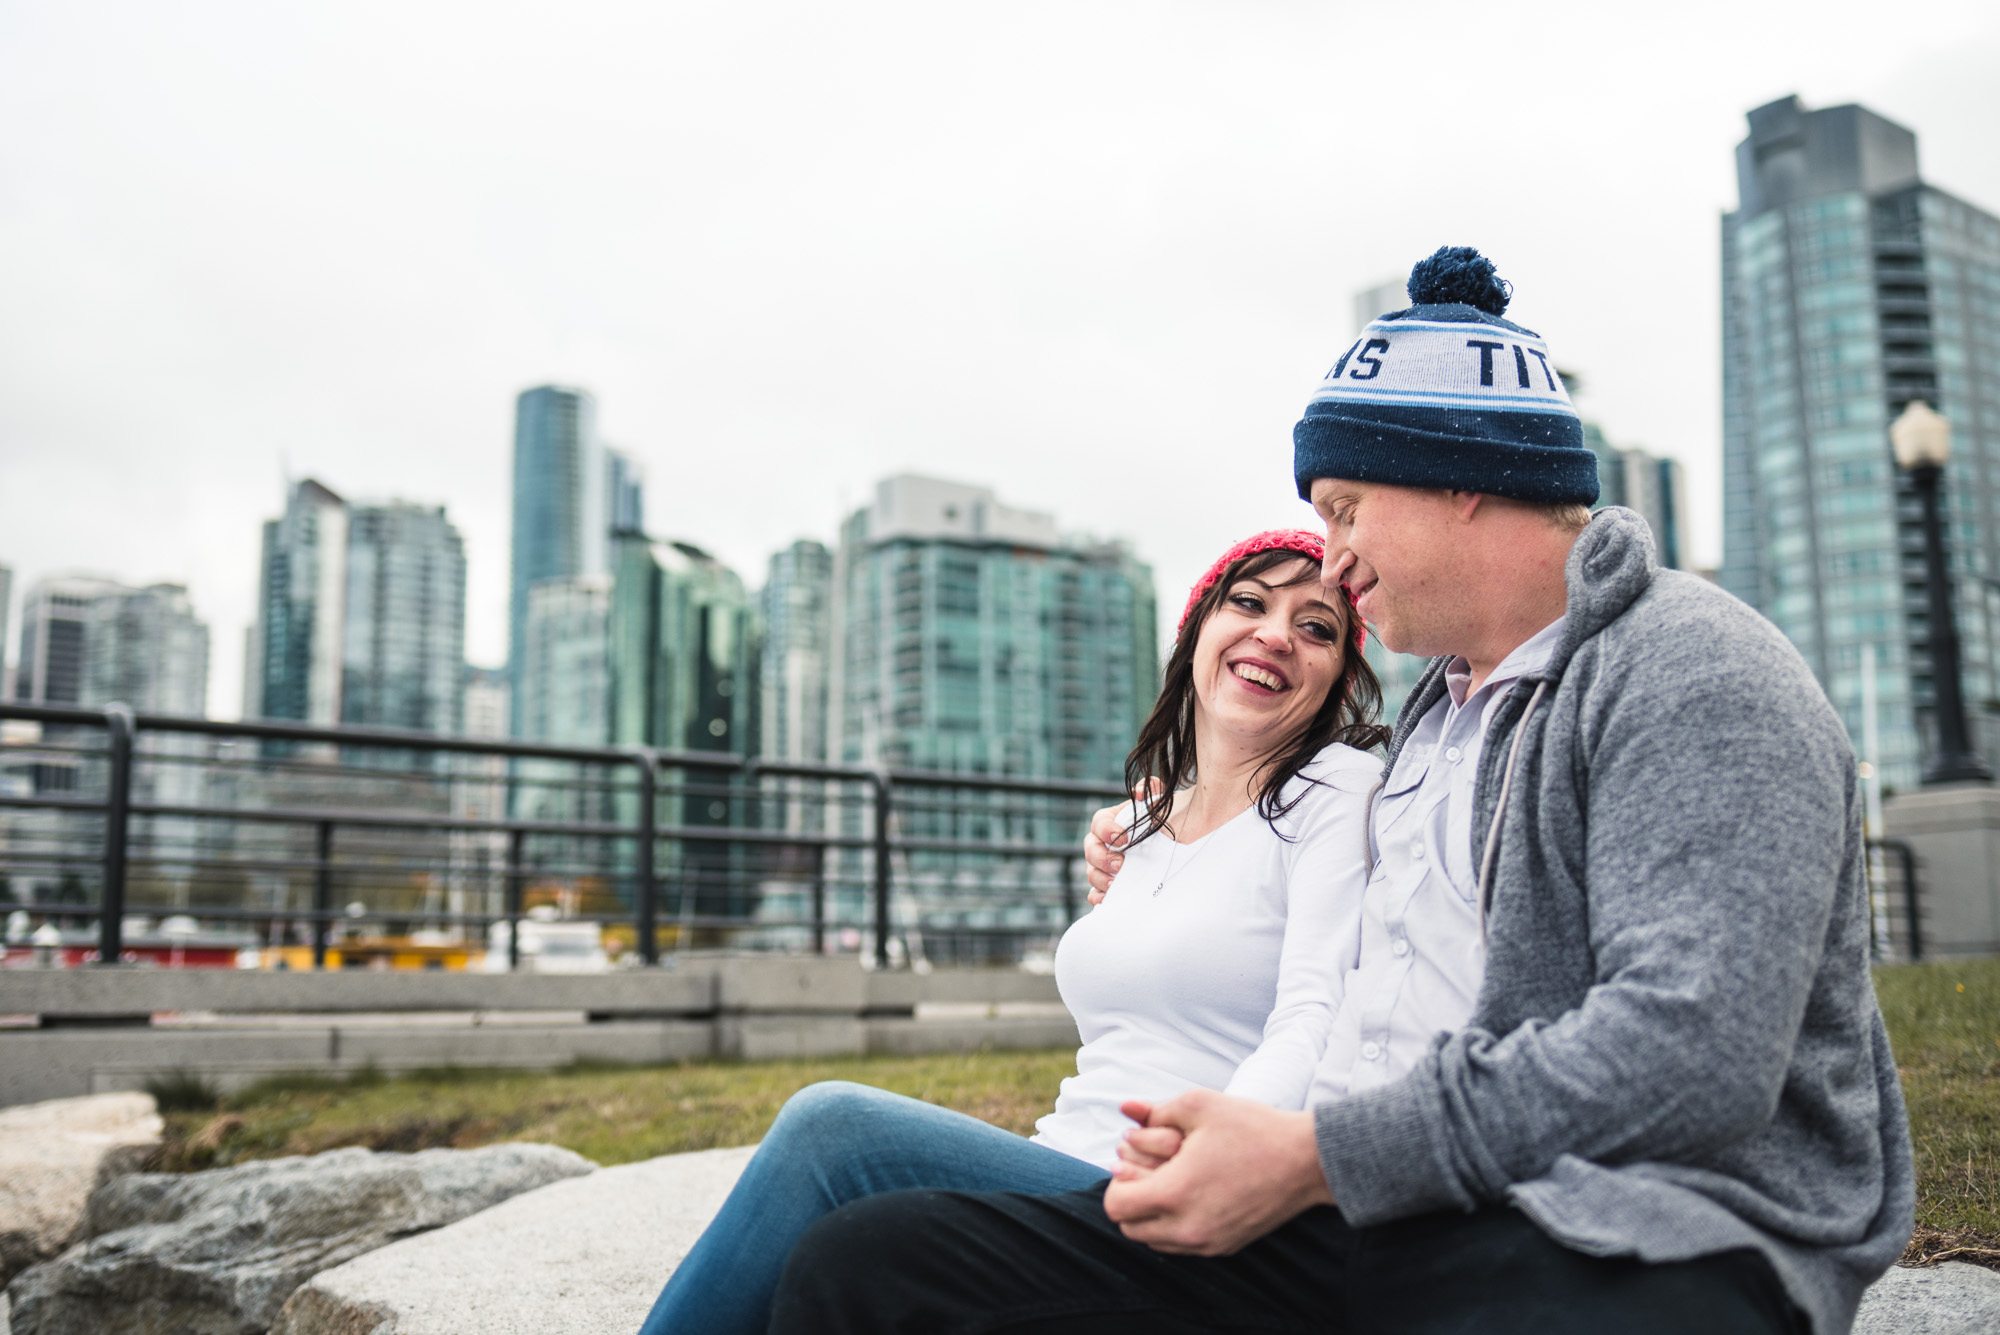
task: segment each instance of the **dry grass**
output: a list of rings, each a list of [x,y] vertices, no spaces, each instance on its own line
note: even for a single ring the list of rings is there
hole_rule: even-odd
[[[1909,1108],[1918,1179],[1917,1232],[1903,1263],[1930,1264],[1943,1260],[1964,1260],[2000,1268],[2000,959],[1883,968],[1877,971],[1876,984]]]

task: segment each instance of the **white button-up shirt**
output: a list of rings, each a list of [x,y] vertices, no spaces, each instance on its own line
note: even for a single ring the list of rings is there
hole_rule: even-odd
[[[1546,667],[1561,638],[1564,621],[1560,618],[1509,653],[1477,691],[1468,693],[1471,666],[1461,657],[1446,668],[1447,690],[1409,734],[1374,809],[1372,827],[1377,858],[1364,894],[1358,952],[1345,978],[1340,1006],[1308,1097],[1309,1105],[1389,1083],[1413,1069],[1437,1032],[1457,1030],[1467,1021],[1483,979],[1485,962],[1472,843],[1475,790],[1486,733],[1501,699],[1515,680]]]

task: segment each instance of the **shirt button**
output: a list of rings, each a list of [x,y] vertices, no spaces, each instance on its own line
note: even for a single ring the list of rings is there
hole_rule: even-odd
[[[1392,953],[1399,957],[1407,955],[1410,951],[1410,944],[1406,939],[1398,938],[1392,942]]]
[[[1361,1050],[1362,1055],[1366,1061],[1377,1061],[1382,1055],[1382,1049],[1379,1043],[1371,1041],[1364,1044]]]
[[[1420,841],[1412,843],[1411,850],[1411,855],[1414,860],[1419,861],[1423,861],[1426,855],[1424,844]]]
[[[1447,762],[1455,764],[1462,758],[1462,751],[1458,748],[1454,746],[1447,748],[1444,754]]]

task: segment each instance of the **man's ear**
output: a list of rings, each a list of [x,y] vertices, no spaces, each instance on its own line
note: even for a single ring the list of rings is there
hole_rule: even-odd
[[[1448,494],[1454,514],[1461,522],[1470,523],[1485,498],[1484,494],[1470,491],[1451,490]]]

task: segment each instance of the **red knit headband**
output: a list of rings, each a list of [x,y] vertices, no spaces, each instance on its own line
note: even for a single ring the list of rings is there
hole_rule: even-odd
[[[1239,542],[1223,554],[1194,585],[1176,631],[1183,629],[1203,595],[1215,584],[1230,565],[1248,556],[1267,551],[1293,552],[1320,565],[1324,563],[1325,549],[1323,536],[1308,530],[1293,529],[1265,531]],[[1356,613],[1352,618],[1356,652],[1365,649],[1366,627]]]

